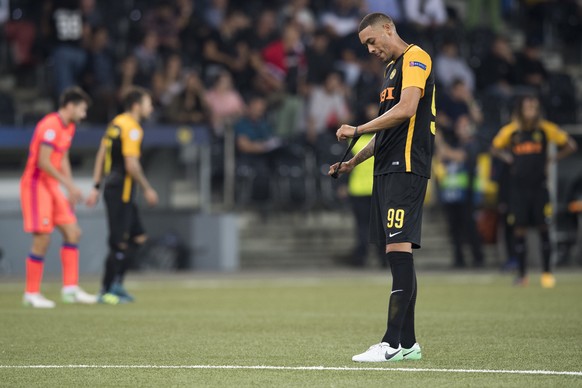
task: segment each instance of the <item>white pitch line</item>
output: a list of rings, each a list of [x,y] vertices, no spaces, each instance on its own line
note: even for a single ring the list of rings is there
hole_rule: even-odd
[[[244,365],[85,365],[81,364],[79,365],[0,365],[0,369],[209,369],[252,370],[288,370],[292,371],[296,370],[303,371],[381,371],[388,372],[392,371],[405,372],[427,372],[450,373],[470,373],[477,374],[481,373],[492,374],[511,374],[534,375],[555,375],[582,376],[582,371],[562,371],[540,370],[501,370],[479,369],[456,369],[434,368],[406,368],[396,367],[392,368],[356,367],[336,367],[314,366],[279,366],[257,365],[252,366]]]

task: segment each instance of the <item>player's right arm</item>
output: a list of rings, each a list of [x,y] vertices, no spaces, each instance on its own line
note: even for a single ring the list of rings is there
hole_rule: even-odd
[[[106,150],[106,146],[105,141],[102,141],[98,150],[95,161],[93,173],[93,180],[94,184],[93,188],[89,194],[86,201],[86,205],[90,207],[94,207],[97,203],[99,198],[100,192],[101,181],[103,176],[103,168]]]
[[[138,157],[134,156],[125,156],[124,159],[125,164],[125,168],[127,172],[142,188],[144,192],[144,196],[148,205],[153,206],[157,205],[158,201],[158,196],[156,192],[152,187],[146,177]]]
[[[511,143],[511,136],[515,130],[515,123],[510,123],[502,128],[493,140],[492,145],[490,149],[491,154],[509,164],[513,163],[513,156],[508,149]]]
[[[140,128],[133,128],[129,125],[123,125],[121,129],[122,150],[122,154],[124,158],[124,164],[126,172],[130,175],[132,179],[138,183],[143,190],[144,197],[149,206],[156,206],[158,202],[158,196],[155,190],[153,189],[145,175],[139,159],[141,155],[141,144],[143,136],[143,130]]]
[[[46,143],[41,143],[39,148],[38,167],[39,168],[55,179],[64,186],[68,193],[68,197],[71,204],[74,205],[82,200],[82,192],[74,184],[71,177],[58,170],[51,162],[51,156],[54,151],[51,145]]]

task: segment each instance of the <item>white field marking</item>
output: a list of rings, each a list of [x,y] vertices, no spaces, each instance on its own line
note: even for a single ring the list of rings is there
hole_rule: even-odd
[[[267,370],[312,371],[373,371],[396,372],[425,372],[448,373],[489,374],[509,374],[532,375],[553,375],[582,376],[582,371],[562,371],[540,370],[503,370],[481,369],[456,369],[434,368],[406,368],[396,367],[392,368],[370,367],[336,367],[314,366],[287,366],[251,365],[87,365],[82,364],[78,365],[0,365],[0,369],[218,369],[241,370]]]

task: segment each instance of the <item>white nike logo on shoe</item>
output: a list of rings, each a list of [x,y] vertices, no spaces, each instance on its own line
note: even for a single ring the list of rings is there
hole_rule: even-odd
[[[403,232],[401,231],[394,233],[389,233],[389,237],[391,238]]]

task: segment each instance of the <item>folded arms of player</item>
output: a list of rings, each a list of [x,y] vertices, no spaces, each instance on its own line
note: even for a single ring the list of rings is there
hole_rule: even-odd
[[[73,206],[82,200],[82,194],[79,188],[76,187],[73,183],[68,151],[64,153],[61,163],[61,168],[57,169],[51,162],[51,155],[54,149],[49,145],[45,144],[41,144],[40,147],[38,161],[38,167],[63,185],[67,191],[69,201]]]

